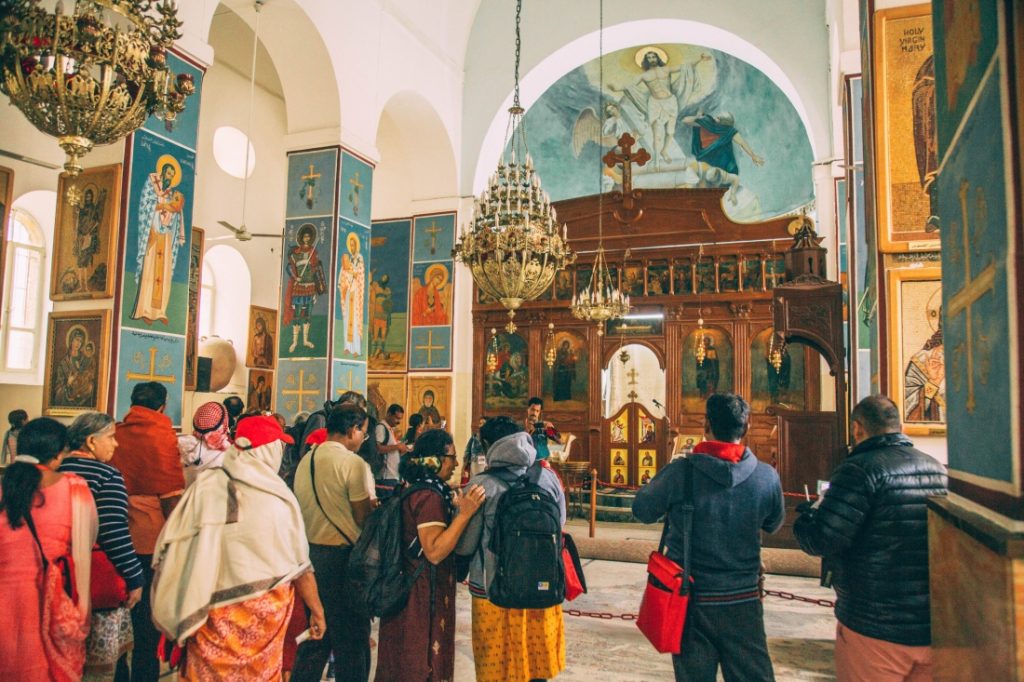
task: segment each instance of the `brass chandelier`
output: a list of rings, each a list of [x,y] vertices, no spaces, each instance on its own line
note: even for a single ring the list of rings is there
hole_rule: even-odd
[[[603,243],[603,202],[604,192],[599,180],[604,176],[600,162],[599,167],[598,227],[599,239],[597,252],[588,286],[579,293],[574,295],[570,309],[575,318],[598,323],[597,334],[602,337],[607,320],[622,318],[630,311],[630,303],[628,295],[624,294],[612,280],[606,261]],[[604,111],[603,46],[603,0],[600,4],[599,43],[599,111]]]
[[[504,329],[510,334],[516,330],[514,319],[517,310],[524,301],[534,300],[546,291],[552,283],[556,272],[573,263],[576,257],[568,247],[566,227],[559,230],[556,212],[536,173],[527,145],[523,108],[520,103],[519,74],[521,38],[520,31],[522,0],[518,0],[516,7],[515,42],[515,90],[501,158],[486,188],[474,202],[474,214],[468,229],[462,232],[452,251],[453,257],[469,267],[476,285],[487,295],[499,301],[508,311],[509,321]]]
[[[140,127],[154,112],[170,122],[184,109],[186,97],[194,93],[195,85],[190,73],[172,74],[166,66],[166,51],[180,35],[176,8],[172,0],[67,0],[73,9],[66,13],[64,0],[57,0],[53,12],[43,9],[40,0],[6,0],[0,19],[0,89],[39,131],[54,137],[68,156],[64,167],[70,176],[77,176],[82,170],[80,159],[96,145],[113,143]]]

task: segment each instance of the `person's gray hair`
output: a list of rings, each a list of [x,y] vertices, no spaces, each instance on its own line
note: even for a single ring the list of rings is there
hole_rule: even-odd
[[[106,430],[116,422],[109,414],[98,412],[87,412],[78,416],[68,428],[68,443],[71,450],[80,450],[84,448],[89,437],[97,435]]]

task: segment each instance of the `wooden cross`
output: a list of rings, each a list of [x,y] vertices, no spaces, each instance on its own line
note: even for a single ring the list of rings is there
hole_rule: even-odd
[[[286,397],[293,396],[298,397],[298,410],[301,411],[303,407],[303,403],[306,396],[315,396],[319,395],[319,390],[310,388],[308,390],[305,385],[305,372],[301,368],[298,373],[298,389],[282,389],[281,394]],[[311,377],[315,380],[315,376]]]
[[[427,330],[428,338],[426,345],[415,346],[415,350],[425,350],[427,354],[427,364],[428,366],[433,364],[432,357],[432,352],[435,350],[444,350],[446,346],[437,346],[433,345],[432,335],[433,331],[431,330]]]
[[[429,227],[425,229],[425,232],[430,235],[430,253],[435,255],[437,244],[437,234],[444,231],[436,225],[436,221],[432,221]]]
[[[967,378],[968,392],[966,407],[968,412],[972,414],[976,406],[974,391],[973,361],[974,357],[973,349],[974,338],[972,306],[987,292],[993,290],[996,267],[993,262],[989,262],[977,277],[971,278],[969,223],[967,205],[967,197],[969,190],[969,181],[963,180],[960,186],[959,196],[961,205],[964,272],[964,286],[950,298],[947,313],[949,320],[964,312],[965,317]],[[962,344],[957,350],[962,350]]]
[[[632,195],[632,163],[642,166],[652,159],[647,150],[641,147],[634,152],[631,147],[637,142],[627,131],[617,141],[618,148],[622,151],[618,153],[613,149],[606,153],[601,159],[610,168],[622,164],[622,192],[624,199]],[[626,206],[628,211],[632,206]]]
[[[627,385],[634,386],[638,385],[637,378],[638,374],[635,368],[633,368],[626,374],[630,379]]]
[[[132,381],[136,380],[141,381],[153,381],[172,384],[176,382],[176,377],[173,375],[161,375],[156,373],[156,363],[158,351],[156,346],[149,347],[149,368],[148,373],[130,372],[126,373],[126,379]]]

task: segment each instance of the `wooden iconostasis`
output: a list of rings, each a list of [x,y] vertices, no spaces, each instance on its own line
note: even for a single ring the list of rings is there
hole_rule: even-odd
[[[576,265],[558,274],[542,299],[525,303],[514,320],[519,327],[512,335],[504,331],[506,310],[477,291],[473,311],[475,374],[472,418],[504,414],[522,421],[529,397],[536,395],[545,400],[545,415],[562,432],[577,436],[570,459],[592,462],[602,481],[641,485],[645,469],[641,462],[626,461],[616,470],[602,396],[602,375],[624,345],[639,344],[652,350],[664,375],[665,399],[663,409],[644,409],[656,424],[656,457],[647,474],[653,474],[670,459],[672,438],[677,434],[699,440],[703,432],[704,401],[713,392],[733,391],[749,401],[753,415],[747,442],[759,458],[777,467],[787,489],[803,489],[795,477],[802,466],[780,454],[779,413],[818,413],[821,405],[820,359],[815,351],[796,343],[788,346],[778,371],[767,361],[772,327],[772,288],[785,281],[783,253],[793,244],[786,230],[788,218],[745,226],[731,222],[722,211],[720,190],[649,190],[644,194],[650,205],[642,218],[626,224],[613,217],[615,203],[606,199],[604,241],[613,281],[630,295],[635,318],[608,323],[600,336],[596,325],[575,319],[568,308],[573,295],[589,283],[596,240],[596,196],[572,200],[558,206],[560,218],[567,221],[570,244],[580,255]],[[695,348],[701,334],[707,350],[703,364],[697,361]],[[487,351],[493,351],[494,372],[487,372]],[[545,349],[553,347],[552,367],[545,362]],[[785,481],[787,468],[795,474],[793,481]],[[549,323],[553,323],[553,338],[548,340]],[[639,377],[639,394],[646,378]]]

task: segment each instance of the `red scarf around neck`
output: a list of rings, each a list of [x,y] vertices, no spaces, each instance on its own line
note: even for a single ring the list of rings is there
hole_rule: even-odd
[[[715,441],[702,441],[695,446],[693,450],[693,454],[706,454],[733,463],[739,462],[746,450],[746,446],[741,443],[730,443]]]

